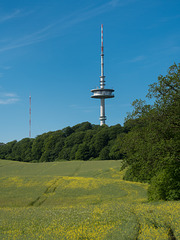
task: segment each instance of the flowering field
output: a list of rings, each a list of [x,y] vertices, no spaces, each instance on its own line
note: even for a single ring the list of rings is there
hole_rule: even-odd
[[[81,161],[45,163],[22,163],[3,160],[0,160],[0,239],[57,239],[74,240],[87,239],[85,240],[115,239],[119,240],[124,239],[132,240],[139,239],[180,239],[180,202],[165,202],[147,203],[147,184],[128,182],[122,180],[123,172],[119,171],[121,165],[121,161],[101,161],[83,162]]]

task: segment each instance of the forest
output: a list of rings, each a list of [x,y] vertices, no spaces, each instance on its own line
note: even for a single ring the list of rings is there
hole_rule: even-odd
[[[126,117],[123,127],[119,124],[110,127],[106,125],[100,126],[85,122],[76,125],[72,127],[69,126],[61,130],[45,133],[34,138],[25,138],[19,141],[14,140],[5,144],[0,142],[0,159],[30,162],[45,162],[79,160],[90,161],[101,160],[117,160],[122,159],[123,163],[123,168],[127,169],[124,179],[132,181],[148,182],[150,184],[148,190],[149,200],[156,200],[160,199],[169,200],[180,200],[180,119],[180,64],[174,64],[169,68],[166,76],[159,75],[157,82],[150,85],[146,100],[137,99],[132,103],[133,111]],[[150,105],[148,102],[154,102]]]

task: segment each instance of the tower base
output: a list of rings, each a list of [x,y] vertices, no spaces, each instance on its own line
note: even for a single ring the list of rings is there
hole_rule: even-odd
[[[100,116],[99,121],[100,119],[100,126],[104,125],[105,123],[106,118],[107,120],[106,116]]]

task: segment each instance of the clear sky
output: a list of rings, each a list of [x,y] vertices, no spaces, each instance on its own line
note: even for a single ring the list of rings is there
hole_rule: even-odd
[[[168,69],[174,62],[179,63],[180,55],[180,0],[75,0],[7,0],[0,3],[0,142],[7,142],[28,137],[29,133],[29,95],[32,95],[32,138],[45,132],[57,130],[83,122],[88,121],[94,124],[99,124],[99,113],[100,99],[90,99],[91,94],[90,90],[99,86],[100,66],[100,26],[104,23],[104,41],[106,88],[115,88],[115,98],[106,100],[107,125],[123,124],[126,113],[132,110],[131,103],[138,98],[144,99],[148,91],[148,85],[155,82],[160,74],[165,75]]]

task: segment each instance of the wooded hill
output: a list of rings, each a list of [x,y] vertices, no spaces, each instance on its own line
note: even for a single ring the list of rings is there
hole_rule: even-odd
[[[103,160],[110,159],[114,160],[123,159],[124,163],[124,167],[129,167],[124,178],[127,180],[146,182],[150,182],[149,195],[149,199],[180,199],[180,112],[180,64],[175,64],[170,67],[166,76],[159,75],[157,82],[151,85],[146,99],[154,99],[154,105],[147,104],[144,100],[135,100],[133,103],[134,109],[132,113],[127,116],[123,127],[119,124],[110,127],[106,126],[99,126],[86,122],[71,127],[67,127],[58,131],[45,133],[36,137],[35,139],[25,138],[18,142],[14,141],[0,145],[0,158],[7,159],[30,162],[31,161],[41,162],[48,161],[73,160],[94,160],[99,159]]]
[[[63,129],[58,131],[45,133],[36,137],[35,139],[25,138],[18,142],[14,141],[4,144],[0,146],[0,158],[4,159],[8,159],[21,161],[32,162],[48,162],[66,160],[79,160],[100,159],[104,160],[109,159],[121,159],[122,157],[119,149],[115,148],[117,139],[122,135],[125,129],[119,125],[111,126],[112,127],[93,125],[88,122],[83,122],[85,123],[78,124],[72,127],[67,127]]]

